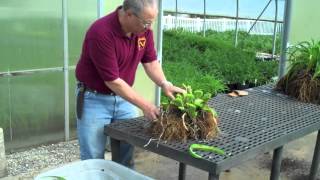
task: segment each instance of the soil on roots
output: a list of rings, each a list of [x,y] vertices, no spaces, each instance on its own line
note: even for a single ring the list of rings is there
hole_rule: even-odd
[[[275,89],[280,91],[288,95],[296,98],[300,101],[309,103],[320,104],[320,82],[319,78],[313,79],[311,74],[305,72],[305,71],[301,71],[298,73],[292,74],[290,78],[286,75],[278,81],[277,85],[276,85]]]
[[[188,139],[204,139],[209,140],[214,138],[218,136],[219,130],[217,124],[217,118],[210,113],[206,112],[201,112],[201,114],[194,119],[190,118],[187,114],[180,113],[182,112],[171,106],[167,111],[163,111],[159,119],[153,122],[152,123],[149,129],[152,134],[152,136],[162,140],[175,140],[184,142]]]

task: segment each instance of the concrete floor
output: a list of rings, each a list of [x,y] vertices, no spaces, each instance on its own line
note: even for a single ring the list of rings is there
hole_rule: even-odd
[[[281,180],[307,180],[311,164],[317,134],[314,133],[287,144],[284,148],[281,170]],[[138,148],[136,155],[136,170],[145,175],[160,180],[172,180],[178,179],[178,170],[179,164],[177,162],[165,157],[139,149]],[[224,172],[220,174],[220,180],[267,180],[270,176],[270,170],[272,158],[272,152],[263,154],[245,163],[235,167],[229,172]],[[204,180],[208,179],[208,173],[199,169],[189,166],[187,166],[186,180]],[[320,180],[319,172],[317,178]]]

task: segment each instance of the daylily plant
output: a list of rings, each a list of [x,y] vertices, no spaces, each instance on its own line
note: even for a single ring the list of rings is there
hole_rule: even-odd
[[[201,111],[212,113],[213,117],[217,117],[217,114],[215,110],[207,105],[207,103],[211,97],[211,93],[205,93],[204,94],[202,90],[197,90],[193,91],[191,87],[187,85],[183,85],[186,91],[186,93],[181,94],[177,94],[174,100],[172,100],[168,103],[162,103],[163,108],[166,110],[169,106],[169,104],[176,106],[184,115],[186,113],[190,118],[194,119],[199,115]]]

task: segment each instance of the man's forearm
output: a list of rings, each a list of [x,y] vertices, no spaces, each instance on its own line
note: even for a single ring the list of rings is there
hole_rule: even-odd
[[[166,81],[166,79],[161,66],[159,62],[157,61],[151,61],[153,62],[143,64],[145,71],[149,78],[156,84],[161,87],[162,86],[163,86]]]
[[[154,82],[159,86],[161,87],[165,95],[172,99],[176,98],[174,96],[175,93],[185,93],[185,90],[182,89],[173,85],[172,83],[166,80],[164,73],[160,64],[158,61],[151,61],[153,62],[143,64],[145,70],[147,74],[153,82]]]

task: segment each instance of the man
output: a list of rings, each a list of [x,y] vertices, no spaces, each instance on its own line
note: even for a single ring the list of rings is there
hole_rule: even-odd
[[[174,93],[185,92],[167,81],[160,65],[156,58],[156,54],[154,46],[153,34],[150,28],[156,17],[158,12],[156,0],[124,0],[123,5],[119,7],[115,11],[93,23],[87,32],[83,44],[82,53],[76,68],[76,77],[79,82],[77,92],[77,126],[81,159],[104,158],[104,152],[106,140],[103,130],[105,125],[118,120],[128,119],[136,117],[137,113],[134,105],[140,108],[147,119],[152,120],[156,119],[159,114],[159,108],[146,100],[136,92],[132,88],[138,64],[141,62],[148,77],[160,87],[168,97],[173,98]],[[121,143],[120,151],[121,157],[121,163],[129,167],[133,166],[132,156],[133,148],[130,144]]]

